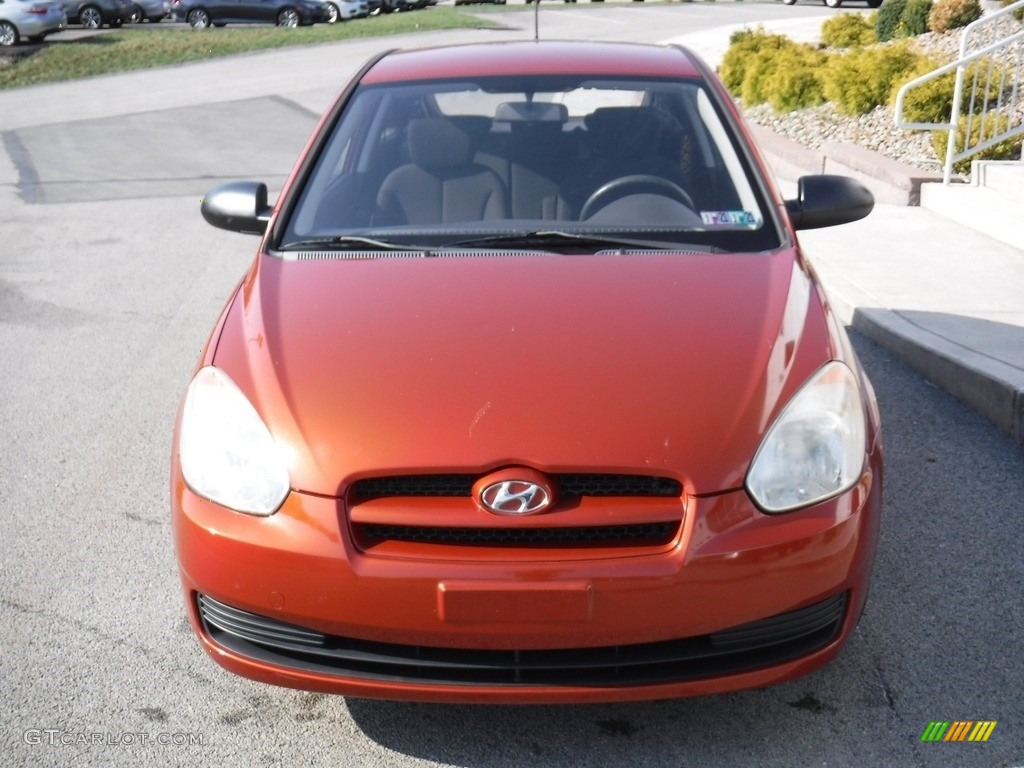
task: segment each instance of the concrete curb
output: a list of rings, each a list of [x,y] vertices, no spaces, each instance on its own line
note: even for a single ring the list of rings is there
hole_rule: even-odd
[[[941,173],[924,171],[854,144],[844,143],[829,143],[819,150],[810,149],[761,126],[752,125],[751,130],[777,177],[794,182],[800,175],[824,173],[846,175],[861,181],[874,195],[877,202],[913,206],[921,204],[921,184],[942,181]]]
[[[895,355],[927,379],[987,418],[1019,443],[1024,444],[1024,372],[930,330],[900,311],[877,306],[880,302],[826,262],[811,257],[814,268],[825,287],[832,309],[844,324],[855,329]]]
[[[986,417],[1019,443],[1024,444],[1024,378],[1020,371],[942,337],[912,322],[893,310],[856,308],[853,313],[851,326],[895,354],[926,378]]]

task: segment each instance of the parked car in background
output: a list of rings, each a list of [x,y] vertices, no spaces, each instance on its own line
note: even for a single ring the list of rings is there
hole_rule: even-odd
[[[97,29],[105,25],[115,28],[120,27],[130,19],[133,5],[127,0],[59,0],[67,14],[68,24],[78,24],[87,29]]]
[[[394,12],[410,10],[419,6],[417,4],[418,0],[369,0],[369,5],[370,15],[387,14]]]
[[[195,29],[203,29],[212,25],[221,26],[228,24],[273,24],[286,27],[306,26],[328,21],[328,12],[321,0],[171,0],[171,11],[175,20],[184,21]]]
[[[821,0],[828,8],[840,8],[843,4],[844,0]],[[878,8],[882,5],[882,0],[865,0],[868,7],[873,9]],[[797,0],[782,0],[783,4],[792,5],[796,4]]]
[[[726,89],[707,65],[680,47],[582,42],[507,42],[381,54],[360,70],[324,116],[275,204],[259,181],[228,183],[204,196],[201,214],[214,226],[259,236],[255,259],[215,324],[178,411],[171,455],[169,504],[189,622],[210,657],[230,671],[264,682],[350,696],[471,703],[564,703],[672,698],[760,687],[808,674],[834,658],[851,636],[865,606],[881,521],[883,463],[879,412],[870,382],[799,245],[796,231],[854,221],[870,213],[874,198],[859,182],[836,176],[805,176],[792,199],[783,199]]]
[[[327,10],[327,23],[333,23],[355,19],[364,18],[370,15],[368,0],[324,0],[324,4]]]
[[[67,16],[60,4],[43,0],[0,0],[0,47],[10,47],[22,42],[39,42],[48,35],[65,29],[67,22]]]
[[[169,16],[171,7],[170,0],[133,0],[129,20],[132,23],[140,23],[144,21],[149,21],[155,23],[160,21]]]

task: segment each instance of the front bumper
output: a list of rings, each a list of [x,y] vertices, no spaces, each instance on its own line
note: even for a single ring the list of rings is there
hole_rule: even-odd
[[[176,466],[171,479],[176,542],[190,620],[205,649],[225,668],[252,679],[296,688],[355,696],[429,701],[509,703],[611,701],[669,698],[757,687],[807,674],[835,657],[854,628],[865,603],[877,538],[881,499],[880,466],[874,466],[851,492],[804,511],[770,518],[756,511],[742,491],[685,500],[678,532],[666,546],[613,551],[524,553],[498,545],[457,559],[453,545],[424,544],[381,554],[357,546],[343,501],[293,492],[275,515],[260,519],[235,513],[196,496],[184,484]]]

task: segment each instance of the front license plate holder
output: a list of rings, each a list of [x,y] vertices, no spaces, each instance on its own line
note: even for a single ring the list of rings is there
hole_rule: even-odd
[[[594,588],[589,581],[523,583],[464,581],[445,581],[438,584],[437,595],[439,616],[444,622],[460,625],[487,624],[551,624],[582,623],[590,621],[593,616]]]

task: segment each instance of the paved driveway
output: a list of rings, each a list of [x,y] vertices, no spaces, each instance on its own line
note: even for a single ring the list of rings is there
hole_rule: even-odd
[[[880,394],[888,443],[887,509],[872,602],[850,645],[835,663],[808,678],[774,688],[700,700],[583,707],[444,707],[350,700],[263,686],[230,676],[202,654],[185,622],[168,521],[167,458],[173,414],[213,320],[252,256],[255,239],[214,230],[198,218],[198,198],[222,178],[251,177],[280,182],[321,110],[349,73],[382,45],[424,44],[422,38],[318,46],[0,94],[0,359],[6,363],[0,390],[0,504],[6,523],[0,536],[0,691],[4,765],[627,766],[1024,766],[1024,728],[1021,596],[1024,592],[1019,513],[1024,492],[1024,455],[994,428],[863,339],[855,341]],[[625,37],[652,41],[732,27],[743,17],[827,13],[818,6],[649,4],[578,10],[544,5],[552,36]],[[919,739],[930,720],[998,720],[987,744],[924,744]],[[439,33],[430,42],[533,35],[528,23],[518,30]]]

